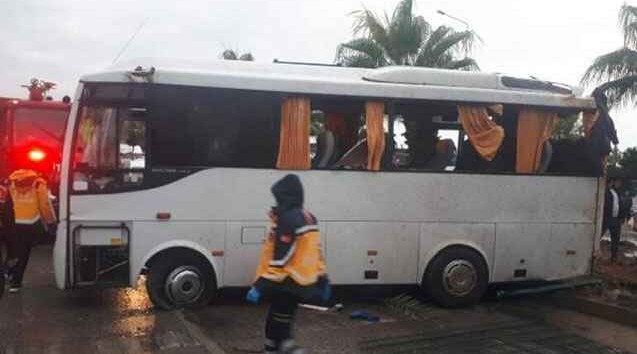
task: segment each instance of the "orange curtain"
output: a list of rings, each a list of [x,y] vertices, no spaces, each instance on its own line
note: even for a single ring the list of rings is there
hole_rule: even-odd
[[[486,107],[474,106],[458,106],[459,117],[464,130],[473,146],[480,155],[485,159],[489,161],[493,160],[504,139],[504,129],[490,119]]]
[[[558,120],[557,113],[530,109],[521,109],[518,121],[517,140],[516,173],[535,173],[539,167],[543,151],[544,144],[552,135],[555,126]]]
[[[378,101],[367,101],[365,107],[365,111],[367,135],[368,157],[368,165],[366,169],[376,171],[380,170],[382,157],[384,152],[385,144],[385,140],[383,124],[384,114],[384,102]]]
[[[587,111],[583,113],[583,120],[584,136],[586,137],[590,137],[592,132],[592,129],[599,116],[598,112],[596,111]]]
[[[277,162],[277,169],[301,170],[310,169],[311,163],[309,140],[310,128],[310,120],[311,114],[310,99],[305,97],[291,97],[285,99],[282,105],[281,114],[282,112],[279,152]]]

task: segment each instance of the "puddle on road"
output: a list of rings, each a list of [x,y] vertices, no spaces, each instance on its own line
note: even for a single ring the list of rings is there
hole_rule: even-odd
[[[145,279],[140,279],[140,280],[135,288],[128,288],[110,289],[104,290],[104,305],[110,308],[115,313],[125,315],[134,315],[153,314],[153,306],[147,295],[145,285]]]

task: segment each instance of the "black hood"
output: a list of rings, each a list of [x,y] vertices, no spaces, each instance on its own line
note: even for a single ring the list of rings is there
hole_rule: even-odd
[[[293,209],[302,207],[304,199],[303,192],[303,187],[298,176],[294,174],[289,174],[273,184],[271,191],[275,198],[277,203],[277,208],[280,213]]]

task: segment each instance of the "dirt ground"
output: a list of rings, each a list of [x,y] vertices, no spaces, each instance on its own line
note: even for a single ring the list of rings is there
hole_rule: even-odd
[[[612,283],[630,285],[637,287],[637,259],[633,257],[627,257],[627,255],[633,255],[637,250],[637,246],[631,243],[624,242],[620,243],[619,250],[618,263],[610,263],[610,247],[609,242],[602,242],[601,247],[601,256],[594,260],[594,273],[602,278],[608,283]]]

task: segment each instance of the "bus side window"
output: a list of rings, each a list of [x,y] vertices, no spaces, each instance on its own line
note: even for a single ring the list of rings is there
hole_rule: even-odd
[[[427,170],[432,171],[451,171],[455,169],[457,155],[460,130],[455,106],[426,103],[400,103],[395,105],[394,114],[392,118],[394,151],[391,162],[393,169]]]
[[[153,168],[187,168],[230,167],[273,168],[276,162],[280,121],[279,95],[271,93],[222,89],[210,89],[187,87],[157,87],[150,107],[149,142],[152,155],[146,164]]]
[[[354,100],[340,100],[317,97],[312,97],[311,133],[310,140],[312,163],[312,169],[329,169],[352,168],[343,159],[364,137],[359,136],[359,131],[362,125],[362,117],[364,105],[364,101]]]

